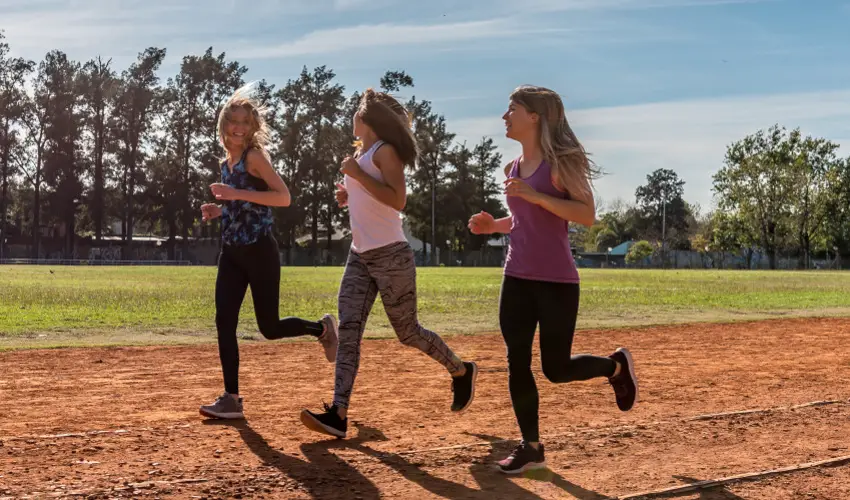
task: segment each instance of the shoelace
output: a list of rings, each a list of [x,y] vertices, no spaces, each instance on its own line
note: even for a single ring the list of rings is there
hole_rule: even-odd
[[[510,456],[515,458],[517,456],[525,449],[527,445],[523,440],[519,445],[517,445],[511,453]]]

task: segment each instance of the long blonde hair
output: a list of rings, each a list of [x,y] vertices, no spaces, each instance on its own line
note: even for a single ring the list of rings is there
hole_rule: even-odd
[[[563,103],[560,95],[549,89],[536,86],[525,85],[519,87],[512,92],[510,99],[530,112],[539,115],[538,128],[540,145],[545,160],[552,166],[554,181],[572,196],[579,194],[585,196],[591,194],[589,190],[593,180],[602,173],[596,166],[572,130],[567,120]]]
[[[256,96],[256,84],[250,83],[238,89],[225,102],[219,114],[217,126],[217,132],[222,147],[226,149],[224,130],[225,123],[230,120],[232,112],[236,109],[243,108],[248,112],[253,130],[247,142],[249,149],[253,148],[264,152],[270,141],[270,130],[264,115],[267,111]]]

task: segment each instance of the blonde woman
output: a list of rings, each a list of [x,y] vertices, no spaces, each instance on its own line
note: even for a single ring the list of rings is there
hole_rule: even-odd
[[[334,316],[327,315],[317,322],[291,317],[279,319],[280,270],[278,245],[272,234],[273,222],[272,207],[288,207],[291,201],[288,187],[273,168],[265,148],[269,140],[268,128],[260,105],[251,95],[250,87],[246,86],[235,93],[225,104],[219,116],[218,127],[220,141],[227,155],[221,164],[221,182],[210,185],[212,193],[222,204],[204,204],[201,208],[203,220],[208,221],[221,216],[222,243],[215,290],[216,320],[219,351],[226,391],[212,404],[201,406],[200,413],[210,418],[233,419],[243,418],[243,405],[238,386],[239,355],[236,333],[240,309],[249,284],[259,330],[268,340],[309,335],[318,338],[329,361],[334,361],[337,347],[337,325]]]
[[[531,369],[532,345],[539,324],[542,369],[545,377],[556,384],[605,377],[613,385],[618,406],[622,411],[629,411],[638,397],[638,386],[631,354],[622,347],[608,357],[586,355],[570,356],[579,304],[579,275],[571,251],[568,233],[568,220],[591,227],[595,218],[594,201],[590,183],[594,173],[593,165],[567,122],[562,101],[558,94],[545,88],[522,85],[511,94],[508,112],[503,116],[507,137],[521,143],[522,155],[506,167],[506,194],[511,216],[496,220],[489,213],[482,212],[471,217],[468,228],[475,234],[501,233],[510,235],[499,307],[500,326],[508,351],[510,395],[523,440],[510,456],[498,463],[504,473],[517,474],[532,469],[545,467],[544,447],[540,442],[538,420],[538,392]]]

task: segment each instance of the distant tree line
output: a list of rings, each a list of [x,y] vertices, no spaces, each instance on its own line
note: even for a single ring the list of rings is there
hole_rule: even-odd
[[[178,74],[164,80],[158,75],[167,50],[153,47],[143,50],[133,64],[119,72],[109,59],[97,58],[81,64],[57,49],[48,53],[39,63],[11,56],[9,45],[0,31],[0,234],[28,238],[33,258],[39,255],[42,235],[57,227],[65,228],[64,256],[71,256],[76,236],[89,236],[96,242],[107,236],[120,236],[129,256],[135,234],[157,234],[168,238],[166,247],[171,257],[181,245],[186,252],[191,236],[218,237],[218,226],[200,224],[199,204],[212,199],[207,186],[219,178],[222,154],[216,134],[216,119],[223,101],[244,83],[247,67],[209,49],[202,55],[184,56]],[[330,248],[335,231],[347,224],[346,212],[335,205],[334,191],[342,159],[353,151],[352,120],[360,95],[346,92],[331,69],[322,66],[303,72],[279,87],[263,80],[256,85],[267,109],[273,135],[270,155],[296,200],[291,207],[276,210],[276,235],[287,257],[299,237],[309,235],[308,249]],[[471,213],[483,210],[505,215],[494,173],[505,163],[490,138],[472,146],[457,143],[444,118],[433,109],[431,102],[412,97],[407,101],[422,154],[408,178],[409,197],[405,215],[412,233],[429,247],[461,252],[481,249],[487,238],[470,235],[465,223]],[[383,91],[409,93],[415,81],[403,71],[389,71],[379,79]]]
[[[71,256],[76,237],[120,236],[126,253],[131,256],[134,234],[153,234],[166,237],[169,257],[182,245],[185,255],[191,236],[216,238],[217,224],[201,225],[198,206],[211,198],[207,186],[219,178],[222,153],[216,134],[216,117],[225,98],[245,83],[246,67],[209,48],[204,54],[184,56],[178,73],[163,81],[159,74],[167,50],[149,47],[128,67],[119,72],[109,59],[99,57],[81,64],[55,49],[37,63],[11,55],[10,47],[0,30],[0,246],[8,235],[27,239],[33,258],[40,254],[42,235],[64,227],[63,255]],[[632,257],[646,257],[649,244],[660,257],[675,249],[717,254],[765,255],[774,269],[779,255],[795,255],[799,268],[810,268],[812,256],[827,257],[850,253],[850,159],[839,157],[836,143],[775,125],[728,145],[723,166],[713,177],[717,209],[707,213],[684,199],[684,183],[673,169],[660,168],[647,176],[646,183],[636,189],[634,201],[601,202],[597,222],[590,228],[574,227],[573,244],[580,251],[601,252],[627,241],[646,241]],[[256,87],[266,106],[273,136],[270,154],[296,200],[291,207],[276,210],[276,234],[287,260],[298,239],[308,234],[308,250],[330,249],[334,233],[348,224],[346,210],[337,208],[333,193],[341,160],[352,151],[352,120],[360,93],[348,93],[330,68],[322,66],[302,72],[279,87],[262,79]],[[444,117],[433,109],[431,102],[412,96],[406,102],[422,152],[418,162],[408,175],[408,203],[404,213],[412,233],[429,247],[461,253],[483,249],[488,237],[471,235],[465,226],[469,215],[484,209],[498,216],[506,215],[495,174],[506,163],[489,137],[474,145],[458,144]],[[378,80],[383,91],[411,94],[415,80],[403,71],[388,71]],[[434,262],[433,250],[425,262]]]

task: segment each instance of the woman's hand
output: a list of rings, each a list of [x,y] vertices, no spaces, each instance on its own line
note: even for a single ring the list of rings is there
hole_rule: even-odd
[[[210,185],[211,192],[212,192],[216,199],[221,200],[228,201],[237,199],[237,190],[226,184],[220,183],[215,183]]]
[[[347,206],[348,202],[348,193],[346,187],[341,183],[336,183],[337,190],[335,196],[339,207],[341,208]]]
[[[206,222],[210,221],[219,217],[222,215],[222,210],[220,206],[215,204],[208,203],[201,206],[202,218],[203,221]]]
[[[358,162],[354,158],[350,157],[346,157],[343,161],[340,170],[341,173],[355,179],[359,177],[362,172],[362,170]]]
[[[505,187],[506,185],[505,194],[508,196],[518,197],[532,203],[537,203],[539,193],[536,191],[522,179],[515,177],[514,178],[510,178],[505,181]]]
[[[492,215],[484,211],[475,214],[469,219],[468,226],[471,232],[476,235],[491,234],[495,231],[495,220]]]

